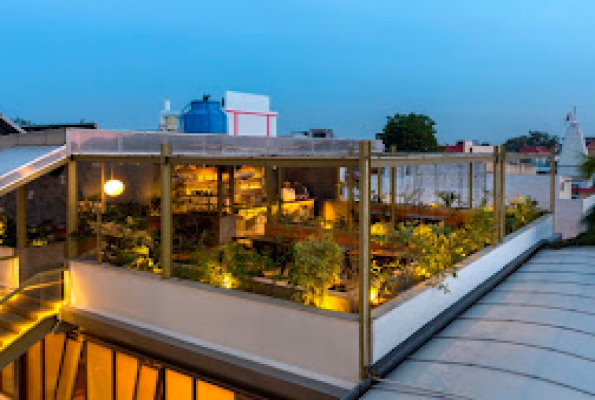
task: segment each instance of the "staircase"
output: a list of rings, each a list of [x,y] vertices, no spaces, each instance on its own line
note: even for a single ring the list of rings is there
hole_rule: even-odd
[[[19,355],[51,331],[57,320],[57,315],[64,298],[64,269],[58,269],[38,274],[15,289],[3,289],[0,293],[0,349],[0,369],[11,362]]]

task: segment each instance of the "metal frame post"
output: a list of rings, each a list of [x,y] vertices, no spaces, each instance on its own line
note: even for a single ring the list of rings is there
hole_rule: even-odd
[[[396,167],[391,167],[390,170],[391,179],[390,186],[390,195],[391,201],[390,205],[391,225],[394,230],[396,223],[396,211],[395,207],[396,199],[396,183],[397,171]],[[390,150],[391,153],[397,153],[397,145],[391,145]]]
[[[228,178],[230,205],[230,215],[234,215],[235,211],[235,165],[234,167],[233,165],[229,167]]]
[[[283,215],[283,190],[284,170],[280,166],[277,169],[277,184],[278,202],[278,206],[276,218],[279,222],[282,219]]]
[[[474,191],[473,184],[473,177],[474,171],[473,164],[471,161],[469,164],[469,168],[468,175],[469,173],[468,182],[468,196],[469,208],[472,209],[473,207],[473,189]]]
[[[26,352],[17,357],[13,362],[13,399],[27,399],[27,361]]]
[[[359,186],[360,197],[359,202],[359,277],[359,321],[360,333],[359,337],[360,351],[360,375],[363,380],[367,377],[369,368],[373,363],[371,318],[370,299],[370,257],[371,239],[370,232],[371,224],[370,220],[371,200],[371,141],[360,141],[359,162],[359,171],[360,175]]]
[[[553,216],[555,213],[557,196],[556,194],[557,190],[556,173],[555,148],[553,146],[550,151],[550,211]]]
[[[342,188],[341,173],[341,167],[336,167],[336,201],[340,201],[341,199]]]
[[[217,202],[216,207],[217,215],[220,219],[221,218],[223,214],[223,196],[224,198],[223,189],[223,167],[219,166],[216,167],[217,171],[217,180],[216,184],[217,190]]]
[[[505,147],[501,145],[500,148],[500,177],[499,181],[500,185],[499,194],[499,208],[500,212],[499,221],[499,243],[503,242],[506,232],[505,226],[506,224],[505,196],[506,191],[505,190],[506,161],[506,152]]]
[[[383,184],[382,180],[382,176],[383,168],[379,166],[376,170],[377,174],[377,201],[378,203],[382,203]]]
[[[267,200],[267,223],[272,223],[272,215],[273,193],[273,171],[271,166],[266,166],[264,171],[265,175],[265,189]]]
[[[78,231],[78,194],[77,171],[77,162],[71,159],[67,165],[67,208],[67,245],[66,254],[68,259],[74,259],[77,255],[77,242],[73,235]]]
[[[26,185],[22,185],[17,188],[16,193],[16,219],[17,241],[17,249],[24,249],[27,245],[27,198]]]
[[[172,223],[172,201],[171,178],[171,165],[170,161],[171,153],[171,144],[165,143],[161,145],[160,173],[161,181],[161,266],[163,270],[163,277],[171,277],[172,245],[172,238],[173,234]]]
[[[106,211],[106,194],[104,188],[106,180],[105,179],[105,163],[101,163],[101,187],[100,191],[101,203],[101,208],[102,212]]]
[[[347,223],[347,227],[349,232],[353,232],[354,208],[354,180],[355,168],[349,166],[348,170],[348,204]],[[353,146],[349,151],[350,156],[353,156],[355,153]]]
[[[495,146],[493,153],[493,217],[493,240],[496,245],[499,241],[499,236],[498,232],[499,226],[499,178],[499,172],[498,174],[499,166],[499,146]]]

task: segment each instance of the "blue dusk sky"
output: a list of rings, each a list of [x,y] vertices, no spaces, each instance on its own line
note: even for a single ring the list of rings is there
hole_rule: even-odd
[[[370,138],[382,129],[387,115],[397,113],[425,113],[435,119],[441,144],[464,138],[501,143],[508,137],[535,129],[563,135],[565,114],[576,104],[579,118],[586,135],[595,135],[595,0],[470,1],[322,0],[138,1],[114,0],[0,1],[0,113],[44,123],[90,120],[105,128],[155,129],[164,99],[170,98],[174,108],[181,108],[190,100],[208,92],[219,98],[226,89],[271,95],[273,109],[279,112],[279,133],[315,127],[333,127],[341,137]]]

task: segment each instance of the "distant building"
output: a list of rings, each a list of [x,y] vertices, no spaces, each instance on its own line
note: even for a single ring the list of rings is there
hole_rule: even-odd
[[[521,163],[535,165],[537,173],[549,173],[551,165],[549,158],[537,157],[539,158],[535,158],[525,159],[520,160]],[[537,154],[541,153],[548,154],[552,151],[548,148],[543,146],[534,146],[532,147],[522,147],[519,149],[519,153],[532,154]]]
[[[578,178],[580,177],[579,167],[587,153],[587,148],[584,136],[579,124],[576,120],[576,112],[574,112],[568,116],[568,127],[562,143],[562,148],[558,163],[558,174]]]
[[[295,131],[291,132],[291,136],[296,137],[320,138],[333,138],[335,137],[333,129],[324,129],[315,128],[305,131]]]
[[[273,137],[277,136],[277,123],[278,113],[270,110],[270,100],[269,96],[229,91],[225,92],[225,110],[227,117],[228,134],[235,136],[260,136]]]
[[[592,156],[591,157],[595,156],[595,137],[586,137],[585,140],[586,145],[587,149],[588,156]]]
[[[211,100],[209,95],[204,95],[201,100],[193,100],[180,112],[172,111],[170,101],[166,100],[164,108],[160,115],[159,130],[167,132],[178,132],[200,134],[225,134],[235,136],[250,136],[273,137],[277,136],[277,123],[278,113],[270,110],[270,100],[269,96],[227,91],[222,101]]]
[[[446,145],[444,148],[444,152],[453,153],[489,153],[493,152],[493,146],[488,143],[481,143],[477,141],[473,140],[461,140],[457,141],[455,145]]]

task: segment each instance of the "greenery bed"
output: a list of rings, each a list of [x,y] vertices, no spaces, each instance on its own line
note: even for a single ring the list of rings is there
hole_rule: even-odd
[[[293,300],[318,307],[337,308],[328,304],[329,293],[341,291],[357,296],[358,269],[356,260],[350,266],[342,246],[334,241],[331,232],[321,228],[317,233],[288,245],[287,251],[276,254],[265,251],[258,251],[235,242],[216,247],[209,247],[198,237],[185,267],[173,269],[173,276],[228,289],[256,291],[255,278],[268,278],[271,284],[293,289]],[[374,260],[372,264],[372,303],[377,305],[389,300],[416,284],[431,277],[447,274],[456,274],[456,266],[459,261],[491,244],[493,237],[493,210],[485,206],[465,212],[464,224],[452,227],[444,223],[428,224],[401,222],[393,228],[387,223],[377,223],[372,226],[373,243],[377,246],[398,251],[404,255],[386,261]],[[83,215],[79,237],[92,235],[99,229],[105,238],[104,251],[106,261],[119,266],[141,270],[159,272],[159,230],[150,224],[151,214],[150,209],[131,205],[112,205],[104,217],[107,222],[98,225],[92,212]],[[542,215],[531,198],[519,198],[510,202],[506,212],[506,232],[511,233]],[[453,213],[462,212],[452,209]]]

